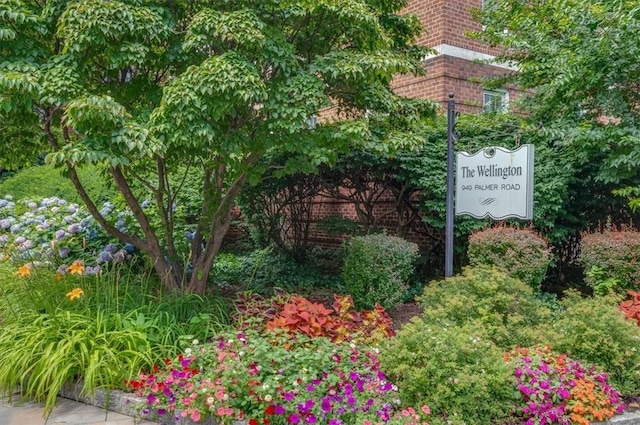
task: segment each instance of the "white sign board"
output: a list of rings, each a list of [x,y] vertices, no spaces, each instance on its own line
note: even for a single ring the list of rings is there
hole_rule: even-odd
[[[497,220],[511,217],[527,220],[533,219],[534,145],[526,144],[513,151],[498,147],[489,147],[481,150],[472,155],[465,152],[457,152],[455,211],[456,215],[468,214],[476,218],[490,217]]]

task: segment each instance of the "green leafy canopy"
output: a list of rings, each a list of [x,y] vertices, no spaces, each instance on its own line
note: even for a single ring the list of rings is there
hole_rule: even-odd
[[[0,142],[3,147],[0,166],[10,168],[26,164],[46,152],[50,164],[69,168],[72,181],[82,196],[82,182],[74,171],[77,164],[90,163],[107,169],[139,224],[139,233],[125,234],[97,216],[99,212],[88,195],[82,198],[106,231],[147,253],[169,286],[201,291],[230,220],[227,214],[244,180],[260,178],[260,160],[266,155],[288,154],[282,172],[313,171],[319,164],[334,162],[339,153],[356,147],[387,154],[420,142],[412,130],[435,110],[431,102],[405,99],[392,93],[390,84],[395,74],[424,72],[420,63],[426,52],[412,44],[421,30],[416,17],[400,15],[405,0],[223,0],[212,2],[133,0],[43,0],[0,0]],[[172,205],[185,185],[200,187],[202,198],[194,237],[190,253],[177,253],[173,234],[176,223]],[[149,220],[138,202],[145,198],[154,200],[159,220]],[[194,273],[187,276],[183,259],[191,257]],[[314,128],[308,124],[310,116],[326,116]]]
[[[517,84],[528,92],[523,103],[536,120],[547,125],[551,123],[564,129],[565,138],[600,164],[595,171],[597,180],[624,188],[618,194],[636,199],[640,191],[637,185],[640,164],[640,45],[637,40],[640,29],[640,8],[637,1],[629,0],[492,0],[479,15],[485,28],[477,37],[494,46],[500,46],[502,51],[499,60],[517,65],[518,70],[492,82],[498,86],[508,82]],[[637,207],[640,203],[635,199],[630,205]]]

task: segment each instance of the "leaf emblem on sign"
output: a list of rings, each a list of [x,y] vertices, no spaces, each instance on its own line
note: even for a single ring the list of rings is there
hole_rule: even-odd
[[[479,200],[481,205],[487,206],[490,205],[497,205],[497,203],[498,203],[496,198],[480,198]]]

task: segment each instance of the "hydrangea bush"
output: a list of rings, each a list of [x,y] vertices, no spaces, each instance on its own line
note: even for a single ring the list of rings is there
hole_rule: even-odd
[[[105,233],[84,207],[57,197],[45,198],[38,200],[26,199],[15,201],[8,195],[0,200],[0,260],[9,258],[21,263],[32,263],[36,266],[43,263],[58,266],[58,273],[67,274],[73,261],[82,261],[85,265],[84,274],[99,274],[104,265],[113,262],[122,262],[130,258],[135,248],[129,244],[122,245],[114,240]],[[112,203],[105,203],[100,212],[121,230],[126,230],[129,220],[126,212],[116,210]]]
[[[138,380],[129,381],[128,386],[147,399],[143,413],[154,412],[159,415],[174,415],[177,420],[186,416],[196,423],[207,417],[214,417],[218,423],[226,424],[234,420],[246,420],[249,425],[268,424],[331,424],[426,424],[426,417],[430,412],[426,404],[417,410],[409,407],[401,408],[396,386],[387,380],[380,368],[377,350],[364,348],[352,343],[333,343],[324,338],[310,338],[300,335],[295,338],[282,333],[259,333],[252,330],[241,332],[229,332],[222,335],[212,344],[199,345],[198,341],[175,360],[166,360],[163,367],[156,366],[151,373],[141,374]]]

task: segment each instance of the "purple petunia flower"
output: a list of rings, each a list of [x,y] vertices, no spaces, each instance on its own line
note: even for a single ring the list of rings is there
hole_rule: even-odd
[[[287,422],[292,424],[296,424],[300,422],[300,416],[294,413],[291,413],[287,419]]]

